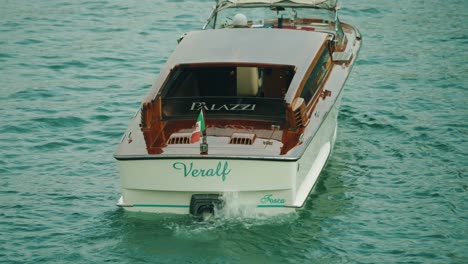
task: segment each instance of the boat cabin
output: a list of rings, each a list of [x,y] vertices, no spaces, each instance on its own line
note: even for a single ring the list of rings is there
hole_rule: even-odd
[[[227,29],[223,30],[204,30],[190,33],[181,41],[161,72],[160,76],[143,103],[140,126],[144,134],[150,153],[158,153],[167,146],[173,133],[190,133],[202,108],[204,109],[207,126],[216,125],[217,129],[208,131],[209,136],[229,136],[233,133],[242,132],[242,129],[231,129],[236,125],[263,130],[266,138],[271,133],[272,127],[298,138],[301,130],[307,123],[320,94],[322,85],[326,78],[332,64],[328,34],[317,32],[312,34],[302,31],[272,29],[266,31],[262,29]],[[282,141],[283,133],[278,133],[278,140]],[[223,124],[230,127],[223,130]],[[190,143],[186,139],[180,142]]]

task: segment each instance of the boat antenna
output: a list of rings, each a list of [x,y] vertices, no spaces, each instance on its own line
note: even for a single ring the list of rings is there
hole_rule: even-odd
[[[268,146],[273,144],[272,138],[274,133],[281,128],[279,127],[281,126],[274,124],[271,125],[272,132],[269,137],[268,140],[264,140],[264,142],[263,142],[265,146],[265,148]]]

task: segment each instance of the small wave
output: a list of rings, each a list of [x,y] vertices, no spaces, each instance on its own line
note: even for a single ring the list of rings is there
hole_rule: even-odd
[[[59,71],[57,70],[60,70],[70,68],[84,68],[88,67],[88,64],[78,61],[74,60],[72,61],[64,62],[64,63],[47,66],[50,69]]]
[[[0,58],[12,58],[17,57],[15,55],[11,54],[4,53],[0,53]]]
[[[363,9],[356,10],[360,13],[367,14],[380,14],[383,12],[379,9],[375,8],[365,8]]]
[[[0,191],[1,194],[18,194],[19,192],[15,190],[7,190],[3,191]]]
[[[107,115],[99,114],[101,115],[96,115],[90,118],[93,120],[100,121],[107,121],[112,118],[111,116]]]
[[[64,57],[56,55],[44,55],[40,56],[37,56],[42,59],[53,60],[64,58]]]
[[[88,30],[91,32],[96,33],[107,33],[124,32],[129,30],[125,28],[124,28],[93,28]]]
[[[15,44],[22,45],[29,45],[42,43],[43,41],[35,39],[23,39],[25,40],[15,42]]]
[[[88,123],[88,121],[84,119],[74,116],[70,116],[66,117],[45,117],[35,118],[31,120],[34,122],[39,123],[48,126],[57,128],[64,127],[78,127]]]
[[[54,92],[52,90],[42,89],[27,89],[29,90],[24,90],[14,93],[11,96],[10,94],[10,98],[17,98],[28,99],[33,100],[39,98],[49,98],[54,96]]]
[[[345,116],[339,119],[340,121],[348,123],[348,124],[356,126],[362,129],[367,128],[388,132],[389,133],[404,134],[404,131],[403,131],[393,124],[393,122],[382,122],[382,119],[378,119],[374,117],[365,114],[361,116]]]
[[[74,78],[78,79],[95,80],[107,80],[116,78],[119,77],[113,74],[109,75],[100,74],[88,75],[79,74],[74,76]]]
[[[24,134],[30,133],[34,130],[30,128],[30,127],[22,125],[6,125],[0,128],[0,133],[7,133]]]
[[[127,60],[121,58],[115,57],[95,57],[91,59],[93,59],[93,60],[101,62],[117,62],[121,63],[122,62],[126,62]]]
[[[173,30],[169,28],[155,27],[153,27],[149,29],[150,31],[159,32],[172,32]]]
[[[194,17],[193,15],[185,14],[181,15],[177,15],[173,18],[178,19],[193,19]]]
[[[44,144],[40,144],[32,147],[34,148],[34,149],[47,151],[56,150],[69,145],[68,143],[61,141],[56,141],[52,142],[48,142]]]
[[[122,88],[122,86],[120,85],[115,84],[111,84],[107,86],[106,87],[106,88],[117,89]]]
[[[371,60],[359,59],[356,61],[356,65],[378,65],[383,63],[379,60]]]
[[[88,198],[95,198],[93,197],[85,197],[81,196],[81,197],[75,195],[67,194],[66,194],[48,193],[47,196],[53,197],[54,200],[58,200],[69,201],[78,200]]]

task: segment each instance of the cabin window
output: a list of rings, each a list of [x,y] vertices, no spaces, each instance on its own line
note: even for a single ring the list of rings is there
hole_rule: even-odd
[[[310,102],[310,101],[314,96],[323,82],[328,72],[329,67],[331,64],[330,56],[328,48],[326,48],[320,57],[305,84],[303,89],[301,93],[301,97],[305,100],[306,104]]]
[[[197,115],[201,107],[205,107],[207,116],[272,119],[284,119],[285,111],[284,97],[296,70],[293,66],[277,65],[221,65],[179,65],[173,69],[161,92],[163,109],[163,118],[169,119],[174,118],[192,118]]]

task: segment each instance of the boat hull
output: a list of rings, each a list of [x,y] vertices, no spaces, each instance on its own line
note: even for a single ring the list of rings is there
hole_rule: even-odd
[[[297,160],[282,159],[225,157],[226,158],[211,158],[207,156],[189,159],[185,158],[165,158],[122,160],[118,160],[122,191],[122,196],[117,204],[129,211],[185,214],[189,214],[192,195],[199,194],[220,194],[225,203],[221,211],[239,211],[257,214],[275,214],[291,212],[303,206],[309,194],[312,190],[330,154],[336,137],[337,119],[339,100],[337,100],[328,114],[322,121],[320,127],[315,133],[304,140],[303,144],[308,144],[304,154]]]

